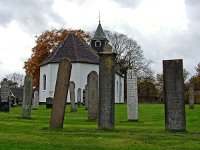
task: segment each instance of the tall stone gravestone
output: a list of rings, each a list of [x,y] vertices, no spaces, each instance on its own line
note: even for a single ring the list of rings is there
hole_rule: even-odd
[[[95,120],[97,119],[98,111],[98,106],[99,96],[98,92],[99,94],[98,81],[98,75],[96,71],[92,71],[87,77],[88,91],[88,119],[91,120]]]
[[[85,109],[88,110],[88,84],[86,84],[85,87]]]
[[[10,96],[10,91],[9,84],[6,78],[5,77],[1,83],[1,98],[0,107],[0,111],[7,112],[9,112],[11,107]]]
[[[81,88],[78,88],[77,93],[77,102],[79,108],[81,105]]]
[[[23,98],[22,107],[22,117],[25,118],[30,118],[31,116],[31,109],[32,93],[32,87],[33,89],[32,82],[32,76],[31,74],[27,74],[25,77],[24,84]]]
[[[101,129],[107,129],[111,130],[114,129],[114,111],[115,91],[115,74],[116,54],[114,53],[112,53],[112,48],[110,45],[106,45],[105,47],[104,45],[104,51],[99,53],[99,62],[100,60],[99,69],[99,101],[98,120],[98,128]]]
[[[131,121],[138,121],[138,99],[137,82],[137,77],[133,69],[129,69],[128,71],[127,69],[127,108],[128,120]]]
[[[69,84],[71,73],[71,68],[72,66],[70,60],[65,58],[59,64],[55,89],[53,104],[50,121],[50,128],[63,128],[64,117],[65,113],[66,103],[68,91]]]
[[[183,64],[182,59],[177,59],[175,60],[163,60],[163,74],[164,88],[164,92],[165,112],[165,126],[166,130],[171,131],[185,131],[186,129],[186,125],[185,106],[184,86],[183,73]]]
[[[38,91],[36,91],[34,92],[33,103],[33,109],[37,110],[38,108],[39,110],[39,96]]]
[[[190,84],[189,89],[189,107],[190,109],[194,109],[194,89],[193,84]]]
[[[77,110],[76,111],[75,98],[75,83],[72,81],[70,81],[70,96],[71,108],[71,112],[76,112]]]

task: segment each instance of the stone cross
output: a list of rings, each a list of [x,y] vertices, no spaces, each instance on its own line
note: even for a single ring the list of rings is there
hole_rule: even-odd
[[[1,96],[0,107],[0,111],[7,112],[9,112],[11,107],[10,95],[10,91],[9,84],[6,78],[5,77],[1,83]]]
[[[163,72],[164,92],[165,112],[165,129],[168,131],[185,131],[186,129],[186,125],[185,106],[185,97],[183,73],[183,63],[182,59],[177,59],[175,60],[163,60]]]
[[[76,111],[75,98],[75,83],[72,81],[70,81],[70,96],[71,108],[71,112],[76,112],[77,110]]]
[[[71,74],[71,70],[72,66],[70,60],[66,58],[59,63],[59,65],[58,70],[56,83],[54,96],[52,109],[50,121],[50,128],[63,128],[63,125],[65,113],[66,103],[68,91],[69,83]]]
[[[31,109],[32,93],[32,87],[33,89],[32,82],[32,76],[31,74],[27,74],[25,77],[24,84],[23,98],[22,107],[22,117],[25,118],[30,118],[31,116]]]
[[[77,93],[77,99],[78,107],[82,106],[81,105],[81,88],[78,88]]]
[[[88,119],[91,120],[95,120],[97,119],[98,111],[98,106],[99,96],[98,92],[99,94],[98,79],[98,75],[96,71],[92,71],[87,77],[88,91]]]
[[[36,91],[34,92],[33,103],[33,109],[37,110],[38,108],[39,110],[39,96],[38,91]]]
[[[193,84],[190,84],[189,87],[189,107],[190,109],[194,109],[194,89]]]
[[[127,108],[128,120],[131,121],[138,121],[138,99],[137,82],[137,77],[133,69],[128,69],[127,72]]]
[[[116,54],[111,52],[109,52],[113,50],[104,50],[104,52],[100,52],[99,55],[99,97],[99,101],[98,120],[98,128],[101,129],[107,129],[111,130],[114,129],[114,111],[115,93],[115,70],[116,58]]]

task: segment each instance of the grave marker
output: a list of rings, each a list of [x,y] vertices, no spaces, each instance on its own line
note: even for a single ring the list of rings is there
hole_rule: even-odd
[[[70,60],[65,58],[59,64],[58,70],[56,83],[54,97],[52,109],[50,121],[50,128],[63,128],[64,117],[65,113],[66,103],[68,91],[69,84],[71,73],[71,68],[72,66]]]

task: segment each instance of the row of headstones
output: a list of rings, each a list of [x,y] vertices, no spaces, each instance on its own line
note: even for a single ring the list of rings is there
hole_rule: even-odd
[[[29,74],[25,76],[24,85],[23,97],[22,110],[22,117],[28,117],[29,119],[31,112],[31,104],[33,104],[33,109],[38,109],[39,107],[39,100],[38,91],[36,91],[35,90],[33,100],[32,97],[32,76]],[[9,83],[6,78],[1,83],[1,100],[0,104],[1,108],[0,111],[7,112],[9,112],[11,108],[10,93]]]
[[[163,72],[164,90],[165,112],[165,126],[166,130],[173,131],[186,131],[185,102],[184,91],[183,68],[183,64],[182,60],[163,60]],[[99,71],[99,95],[98,118],[98,128],[103,129],[114,129],[114,105],[115,73],[115,60],[116,54],[109,52],[103,52],[99,54],[100,58]],[[68,59],[64,59],[59,65],[54,98],[52,111],[51,115],[50,126],[52,128],[62,128],[63,126],[64,116],[67,94],[71,72],[71,64]],[[133,99],[128,102],[128,111],[130,111],[130,114],[137,114],[137,107],[133,108],[133,104],[138,105],[137,98],[135,99],[136,96],[132,93],[137,93],[136,86],[133,85],[136,84],[136,80],[134,80],[134,75],[132,72],[128,74],[128,98]],[[94,96],[92,93],[90,97],[98,98],[98,95]],[[135,118],[129,118],[134,120],[139,115],[135,115]],[[88,108],[90,107],[90,103],[88,103]]]

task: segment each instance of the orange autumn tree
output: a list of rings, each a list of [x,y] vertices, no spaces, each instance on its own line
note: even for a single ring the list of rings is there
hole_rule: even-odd
[[[40,36],[36,36],[36,44],[32,49],[32,53],[31,58],[28,59],[24,64],[24,68],[26,73],[29,73],[33,75],[33,86],[39,87],[40,65],[50,54],[54,52],[54,51],[61,43],[70,32],[74,32],[76,36],[77,36],[83,40],[83,41],[87,41],[90,37],[86,32],[80,29],[79,30],[63,29],[53,29],[55,30],[47,31],[43,32]]]

